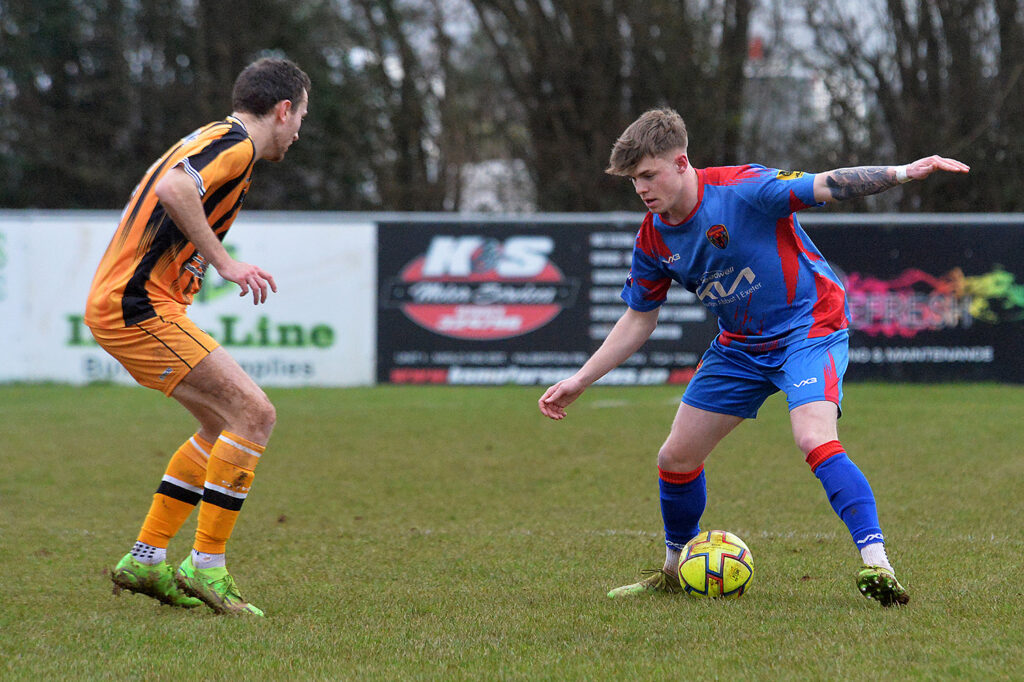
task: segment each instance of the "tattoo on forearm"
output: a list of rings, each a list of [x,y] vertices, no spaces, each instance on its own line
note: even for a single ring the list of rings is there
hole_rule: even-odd
[[[826,177],[827,185],[834,199],[843,200],[875,194],[893,187],[899,184],[892,169],[888,167],[866,167],[844,168],[831,171]]]

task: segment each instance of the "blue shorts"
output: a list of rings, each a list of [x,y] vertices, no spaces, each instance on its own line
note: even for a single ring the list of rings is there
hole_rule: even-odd
[[[786,394],[789,410],[814,401],[828,401],[838,405],[841,415],[842,381],[848,365],[848,330],[841,330],[824,337],[811,339],[766,353],[751,354],[724,346],[716,339],[705,354],[682,398],[683,402],[698,409],[745,418],[755,418],[760,407],[769,396],[780,390]]]

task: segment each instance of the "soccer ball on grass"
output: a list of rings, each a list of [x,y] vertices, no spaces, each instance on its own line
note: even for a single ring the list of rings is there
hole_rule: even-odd
[[[684,591],[690,595],[704,597],[739,597],[749,588],[753,572],[753,560],[749,549],[741,539],[729,531],[711,530],[702,532],[688,542],[680,556],[679,569],[679,579]]]

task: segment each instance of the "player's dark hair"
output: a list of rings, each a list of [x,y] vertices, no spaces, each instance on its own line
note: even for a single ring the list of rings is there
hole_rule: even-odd
[[[235,82],[232,93],[232,103],[233,111],[261,116],[268,114],[279,101],[288,100],[296,104],[311,91],[310,77],[294,63],[286,59],[268,57],[259,59],[248,66],[240,73]]]
[[[636,166],[647,156],[659,156],[665,153],[679,148],[686,149],[688,142],[686,126],[681,116],[674,109],[663,108],[650,110],[644,113],[623,132],[613,146],[609,161],[609,165],[605,172],[612,175],[626,176],[631,175]]]

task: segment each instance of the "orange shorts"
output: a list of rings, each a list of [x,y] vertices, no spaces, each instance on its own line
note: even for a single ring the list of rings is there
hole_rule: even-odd
[[[189,371],[220,345],[184,315],[170,317],[158,316],[127,327],[115,329],[91,329],[93,335],[99,345],[122,364],[136,381],[143,386],[161,391],[169,396]]]

